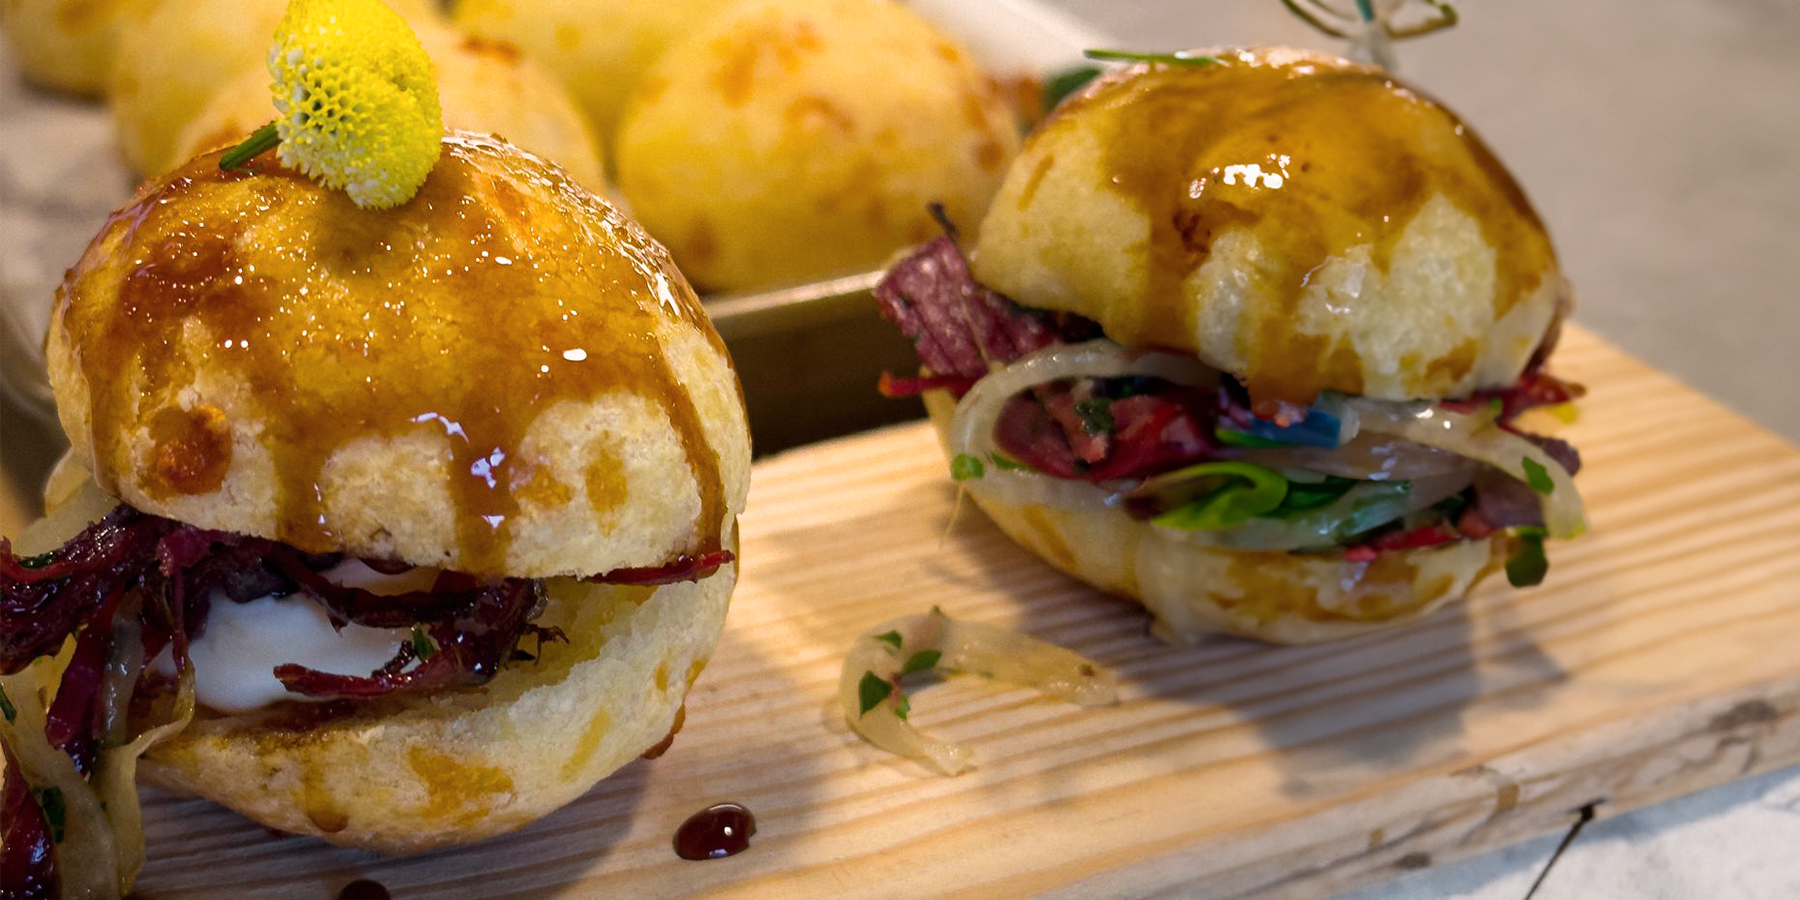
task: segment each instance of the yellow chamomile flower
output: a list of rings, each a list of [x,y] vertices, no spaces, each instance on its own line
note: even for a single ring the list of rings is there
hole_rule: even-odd
[[[386,208],[402,204],[417,193],[440,155],[443,122],[432,64],[419,41],[401,17],[378,0],[290,0],[268,56],[281,161],[332,188],[343,189],[359,207]]]

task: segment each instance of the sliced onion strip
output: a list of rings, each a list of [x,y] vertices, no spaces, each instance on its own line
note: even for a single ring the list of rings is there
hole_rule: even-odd
[[[1530,480],[1523,461],[1529,459],[1544,469],[1554,485],[1550,493],[1540,495],[1548,534],[1553,538],[1570,539],[1585,531],[1584,506],[1567,470],[1544,450],[1517,435],[1491,425],[1485,426],[1480,419],[1436,406],[1415,412],[1409,408],[1356,397],[1348,402],[1358,411],[1363,431],[1388,434],[1448,451],[1488,464],[1527,484]]]
[[[192,720],[195,710],[194,672],[190,665],[181,673],[177,694],[171,699],[157,705],[164,720],[138,734],[130,743],[105,749],[100,752],[95,778],[95,791],[102,802],[113,833],[119,882],[123,890],[128,890],[146,861],[145,839],[136,778],[138,762],[155,744],[184,730]]]
[[[0,676],[0,684],[17,713],[11,722],[0,716],[0,735],[12,749],[28,782],[37,790],[58,790],[64,807],[63,839],[55,844],[57,870],[62,882],[62,897],[116,900],[121,896],[122,863],[115,834],[99,792],[77,771],[69,757],[49,743],[44,734],[45,721],[54,686],[66,661],[66,652],[58,658],[44,658],[12,676]]]
[[[1089,708],[1117,703],[1117,685],[1115,675],[1072,651],[993,625],[955,620],[934,609],[931,613],[911,615],[887,622],[859,638],[845,659],[840,678],[839,698],[850,727],[876,747],[923,763],[943,775],[959,775],[973,766],[973,754],[969,747],[934,739],[916,730],[905,717],[899,704],[904,695],[896,688],[864,713],[860,687],[867,675],[895,685],[917,654],[940,654],[930,669],[982,673],[1004,681],[1036,689],[1047,696]]]
[[[979,379],[957,404],[950,432],[951,455],[987,460],[998,450],[994,440],[995,425],[1010,398],[1039,385],[1072,378],[1153,377],[1192,387],[1208,387],[1217,384],[1218,373],[1193,358],[1169,353],[1130,351],[1109,340],[1099,339],[1073,345],[1055,345],[1025,356]],[[996,501],[1017,505],[1043,505],[1064,508],[1089,508],[1107,505],[1113,493],[1087,482],[1055,478],[1030,471],[1009,471],[990,465],[981,477],[964,482],[970,490]]]

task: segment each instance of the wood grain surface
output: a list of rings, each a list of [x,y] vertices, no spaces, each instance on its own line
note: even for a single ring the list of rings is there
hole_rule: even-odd
[[[1564,827],[1590,802],[1602,816],[1800,760],[1800,451],[1578,330],[1570,330],[1553,369],[1591,387],[1580,421],[1562,431],[1583,451],[1591,534],[1553,548],[1546,586],[1514,591],[1498,580],[1413,628],[1334,645],[1284,649],[1228,639],[1184,650],[1152,641],[1141,609],[1087,590],[1011,544],[969,506],[953,517],[955,493],[927,426],[907,425],[791,452],[758,465],[743,528],[743,575],[723,642],[689,699],[686,727],[662,759],[634,763],[561,812],[515,835],[427,856],[391,860],[269,833],[203,801],[149,796],[151,862],[139,885],[145,898],[330,898],[351,878],[376,878],[400,898],[503,898],[1316,897]],[[1123,675],[1123,703],[1086,711],[978,679],[955,679],[913,694],[916,724],[976,748],[977,769],[952,780],[877,751],[850,734],[833,700],[841,655],[864,628],[936,604],[956,616],[1005,624],[1085,653]],[[721,799],[746,803],[760,822],[751,850],[723,861],[683,862],[670,851],[671,833],[688,814]]]

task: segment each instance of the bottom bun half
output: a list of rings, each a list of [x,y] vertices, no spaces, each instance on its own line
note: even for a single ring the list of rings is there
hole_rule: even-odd
[[[735,563],[698,582],[652,587],[602,586],[562,578],[548,581],[549,602],[536,623],[561,628],[569,642],[544,643],[538,661],[514,662],[480,688],[350,703],[284,704],[246,715],[218,716],[202,710],[187,730],[155,746],[140,769],[150,783],[213,800],[273,829],[319,837],[332,843],[400,854],[476,840],[524,826],[577,798],[601,779],[652,748],[679,727],[683,702],[720,636],[736,574]],[[520,649],[537,653],[529,638]]]
[[[1462,598],[1479,579],[1500,568],[1505,538],[1459,541],[1435,547],[1386,552],[1371,562],[1348,562],[1335,553],[1229,550],[1185,542],[1113,508],[1071,509],[1001,502],[972,489],[971,498],[1004,533],[1060,570],[1105,591],[1137,600],[1154,615],[1156,636],[1172,643],[1192,643],[1222,633],[1282,644],[1307,644],[1339,640],[1420,620],[1448,602]],[[944,391],[933,391],[924,400],[945,445],[955,404]]]

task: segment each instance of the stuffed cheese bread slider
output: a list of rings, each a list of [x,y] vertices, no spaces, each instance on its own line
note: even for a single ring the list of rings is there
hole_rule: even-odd
[[[389,210],[366,209],[265,156],[228,173],[210,153],[150,183],[104,227],[59,292],[49,337],[50,373],[72,450],[51,517],[0,558],[0,672],[20,717],[5,733],[33,785],[60,784],[76,803],[76,772],[116,778],[118,748],[160,726],[141,768],[151,781],[213,799],[273,828],[388,852],[407,852],[512,830],[558,807],[679,729],[683,699],[719,637],[735,576],[736,519],[745,501],[751,450],[732,363],[681,273],[637,226],[549,163],[496,139],[450,131],[419,194]]]
[[[1304,51],[1272,47],[1140,63],[1100,80],[1059,108],[1030,138],[982,223],[968,260],[951,238],[928,244],[892,268],[877,293],[887,315],[916,343],[923,375],[884,382],[888,394],[923,393],[964,485],[1001,528],[1060,568],[1102,588],[1142,600],[1172,640],[1221,631],[1289,644],[1335,639],[1420,618],[1504,563],[1516,584],[1542,578],[1542,537],[1571,537],[1583,529],[1582,506],[1570,478],[1579,462],[1567,443],[1520,432],[1513,417],[1530,406],[1564,402],[1579,392],[1543,371],[1570,297],[1547,234],[1520,189],[1474,133],[1447,110],[1378,69]]]

